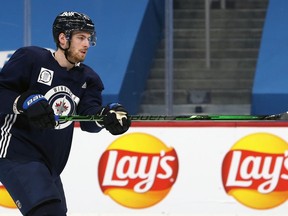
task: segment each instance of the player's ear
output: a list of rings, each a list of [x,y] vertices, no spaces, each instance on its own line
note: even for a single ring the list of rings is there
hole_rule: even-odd
[[[58,37],[59,43],[60,46],[65,49],[67,45],[68,40],[67,39],[64,33],[60,33]]]

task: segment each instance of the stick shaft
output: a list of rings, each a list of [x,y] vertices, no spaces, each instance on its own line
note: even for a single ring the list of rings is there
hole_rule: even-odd
[[[190,116],[186,115],[173,116],[157,115],[146,115],[148,116],[140,115],[131,115],[127,117],[132,121],[187,121],[208,120],[230,121],[247,121],[268,120],[280,120],[281,118],[284,114],[276,114],[274,115],[194,115]],[[69,116],[57,116],[54,118],[58,121],[101,121],[103,120],[103,116],[99,115],[83,115],[85,116],[77,115],[71,115]]]

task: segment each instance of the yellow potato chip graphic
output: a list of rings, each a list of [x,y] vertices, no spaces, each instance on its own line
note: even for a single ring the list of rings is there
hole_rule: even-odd
[[[0,186],[0,206],[8,208],[16,208],[16,206],[13,200],[8,192],[5,188],[4,186]]]

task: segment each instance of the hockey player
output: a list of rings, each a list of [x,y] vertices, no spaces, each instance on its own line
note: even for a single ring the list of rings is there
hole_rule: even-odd
[[[85,115],[98,114],[105,115],[103,122],[81,122],[80,126],[83,131],[98,132],[105,128],[113,135],[121,134],[127,131],[130,126],[130,121],[127,117],[127,110],[120,103],[113,103],[103,106],[101,93],[104,87],[100,78],[92,69],[83,63],[89,47],[96,44],[96,35],[93,21],[86,15],[81,13],[66,11],[57,16],[53,24],[53,35],[57,48],[55,53],[43,48],[32,46],[18,49],[4,66],[0,74],[0,129],[0,180],[8,191],[23,215],[28,216],[65,216],[67,211],[66,203],[60,175],[66,164],[70,151],[74,127],[73,122],[55,122],[54,115]]]

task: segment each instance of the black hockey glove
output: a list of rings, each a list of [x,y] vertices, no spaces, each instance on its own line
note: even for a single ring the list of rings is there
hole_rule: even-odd
[[[121,104],[117,103],[113,103],[109,104],[101,110],[101,115],[104,115],[103,122],[104,127],[112,134],[115,135],[117,135],[125,133],[129,128],[131,124],[130,118],[129,120],[127,117],[127,112],[126,110]]]
[[[56,123],[53,110],[45,97],[37,92],[33,91],[27,91],[20,95],[17,101],[16,106],[17,111],[21,114],[23,114],[27,116],[31,125],[35,127],[41,128],[44,129],[51,129],[55,127]]]

